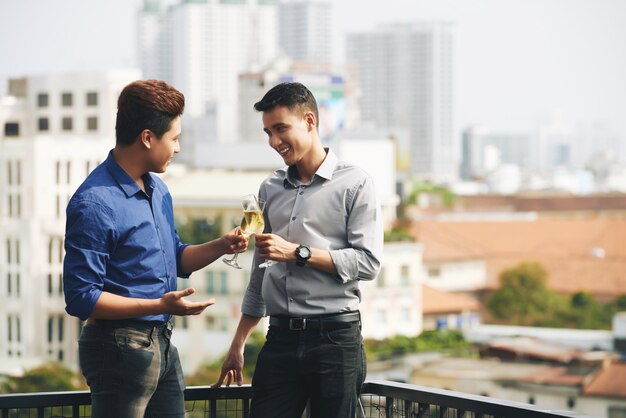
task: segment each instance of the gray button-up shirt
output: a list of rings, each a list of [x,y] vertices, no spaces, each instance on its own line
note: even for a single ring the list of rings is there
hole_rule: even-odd
[[[338,274],[330,274],[308,266],[297,266],[295,262],[276,262],[264,270],[257,266],[264,261],[255,251],[250,282],[242,302],[242,313],[256,317],[268,315],[307,316],[357,310],[361,297],[358,280],[374,280],[380,269],[383,244],[383,230],[381,214],[371,177],[361,169],[351,164],[339,161],[331,150],[327,150],[327,156],[309,184],[303,184],[292,176],[293,168],[276,170],[260,187],[259,198],[266,200],[265,221],[265,232],[271,232],[291,242],[329,251]]]

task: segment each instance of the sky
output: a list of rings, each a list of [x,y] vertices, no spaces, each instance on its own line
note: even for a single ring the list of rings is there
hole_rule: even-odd
[[[626,0],[387,0],[379,2],[356,0],[333,0],[333,23],[335,58],[341,61],[345,34],[370,30],[382,23],[417,21],[422,20],[452,22],[454,45],[454,116],[456,132],[472,124],[481,124],[499,132],[531,133],[540,119],[556,112],[576,126],[597,127],[613,132],[626,141]],[[138,65],[135,18],[142,0],[0,0],[0,96],[6,94],[7,78],[12,77],[68,71],[134,67]]]

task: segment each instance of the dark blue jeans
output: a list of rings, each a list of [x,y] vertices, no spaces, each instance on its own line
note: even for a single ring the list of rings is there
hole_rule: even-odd
[[[366,371],[366,363],[359,322],[350,324],[346,324],[347,328],[330,330],[326,329],[309,329],[296,331],[270,326],[265,344],[259,355],[252,382],[253,395],[250,414],[250,418],[300,418],[308,401],[312,418],[355,418],[358,399]]]
[[[79,354],[81,370],[91,390],[92,418],[105,418],[184,417],[184,383],[182,370],[177,350],[170,342],[171,328],[166,325],[158,326],[129,321],[127,325],[122,326],[94,325],[84,325],[79,341]]]

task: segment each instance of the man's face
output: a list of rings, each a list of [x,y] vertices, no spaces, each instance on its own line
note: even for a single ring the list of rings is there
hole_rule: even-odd
[[[293,112],[284,106],[278,106],[271,110],[263,112],[263,120],[264,130],[268,136],[269,145],[277,151],[287,165],[293,165],[302,160],[312,148],[313,139],[312,135],[312,131],[315,121],[312,112],[304,112],[298,108],[294,108]]]
[[[174,155],[180,151],[180,146],[179,141],[181,133],[181,117],[179,116],[172,120],[169,130],[165,132],[160,139],[154,138],[151,142],[150,159],[151,167],[150,171],[158,173],[164,173],[171,162]]]

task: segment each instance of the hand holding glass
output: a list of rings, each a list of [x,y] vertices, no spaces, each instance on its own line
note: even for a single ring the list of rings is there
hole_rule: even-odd
[[[244,215],[241,221],[240,227],[241,233],[247,237],[253,234],[262,233],[264,228],[264,218],[263,213],[265,206],[265,201],[259,199],[254,195],[248,195],[243,198],[242,205]],[[240,269],[242,268],[237,261],[238,253],[235,253],[231,259],[223,259],[223,262],[235,268]]]

